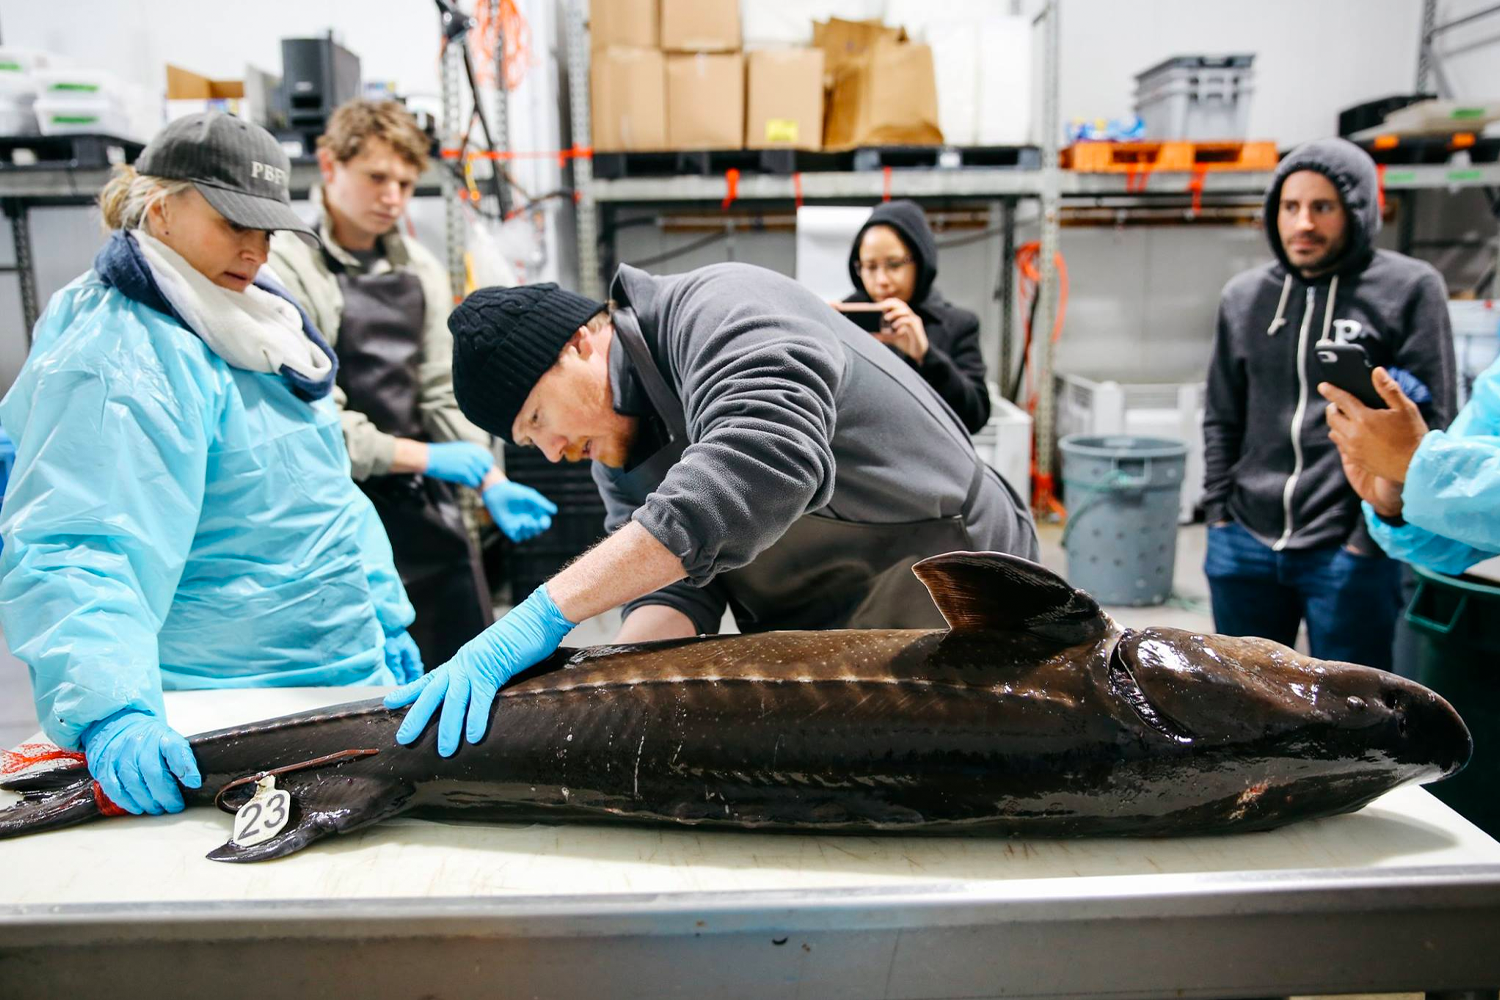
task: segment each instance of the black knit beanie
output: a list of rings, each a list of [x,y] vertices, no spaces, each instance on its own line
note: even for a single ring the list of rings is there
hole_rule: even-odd
[[[464,415],[479,427],[512,443],[512,429],[515,418],[540,377],[557,361],[561,351],[577,329],[606,308],[604,304],[549,283],[511,287],[489,287],[476,290],[454,309],[447,322],[453,337],[453,382],[457,402]]]

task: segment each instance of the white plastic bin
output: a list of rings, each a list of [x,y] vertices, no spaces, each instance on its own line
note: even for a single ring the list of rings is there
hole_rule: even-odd
[[[1475,380],[1500,354],[1500,302],[1488,300],[1451,300],[1448,305],[1454,342],[1457,377],[1457,403],[1460,408],[1467,403]]]
[[[986,426],[973,436],[974,447],[979,456],[997,470],[1024,500],[1029,500],[1032,447],[1032,418],[1025,410],[1000,396],[992,383],[989,387],[991,400],[991,417]]]
[[[1173,57],[1137,75],[1135,112],[1145,123],[1147,137],[1154,139],[1221,140],[1244,140],[1247,135],[1250,103],[1254,88],[1253,55],[1206,56],[1191,55]]]
[[[1178,522],[1190,524],[1201,501],[1205,468],[1203,431],[1205,383],[1121,383],[1113,381],[1095,381],[1078,376],[1058,374],[1056,386],[1056,433],[1059,439],[1071,435],[1124,435],[1175,439],[1186,444],[1187,452]]]

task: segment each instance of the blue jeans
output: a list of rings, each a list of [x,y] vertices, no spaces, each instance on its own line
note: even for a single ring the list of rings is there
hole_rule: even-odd
[[[1387,557],[1357,555],[1340,546],[1294,551],[1275,552],[1233,521],[1229,525],[1208,528],[1206,566],[1216,630],[1226,635],[1262,637],[1293,646],[1301,620],[1307,620],[1310,655],[1322,659],[1346,661],[1391,670],[1394,627],[1402,606],[1400,563]]]

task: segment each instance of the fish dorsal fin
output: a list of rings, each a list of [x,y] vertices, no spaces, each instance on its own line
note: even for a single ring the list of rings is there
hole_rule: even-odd
[[[1096,641],[1113,631],[1114,624],[1090,595],[1069,585],[1066,581],[1037,563],[1011,555],[993,552],[955,552],[926,558],[913,567],[952,630],[1026,633],[1065,645]]]

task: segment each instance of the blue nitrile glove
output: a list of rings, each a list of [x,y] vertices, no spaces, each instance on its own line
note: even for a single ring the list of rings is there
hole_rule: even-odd
[[[416,740],[441,704],[442,709],[438,730],[438,753],[447,757],[457,751],[461,727],[469,743],[478,743],[485,735],[490,709],[499,690],[512,676],[552,654],[575,625],[563,615],[547,593],[545,583],[496,623],[465,644],[452,659],[434,671],[388,694],[383,704],[392,710],[416,702],[395,734],[397,742],[404,745]]]
[[[405,684],[420,678],[423,673],[423,664],[418,647],[407,631],[403,629],[400,633],[388,637],[385,642],[384,651],[386,665],[394,674],[397,684]]]
[[[1397,367],[1387,367],[1386,371],[1397,384],[1403,393],[1415,404],[1422,405],[1429,403],[1432,399],[1431,392],[1424,382],[1408,371]]]
[[[512,541],[523,542],[548,530],[557,511],[557,506],[535,489],[507,480],[502,480],[483,491],[482,498],[492,518],[503,533]]]
[[[201,779],[192,749],[186,739],[159,719],[141,712],[127,710],[93,724],[85,730],[81,740],[90,772],[111,801],[132,814],[157,814],[182,811],[185,805],[177,782],[191,788],[200,787]]]
[[[477,489],[495,462],[493,454],[484,448],[468,442],[460,441],[428,444],[428,461],[425,473],[433,478]]]

